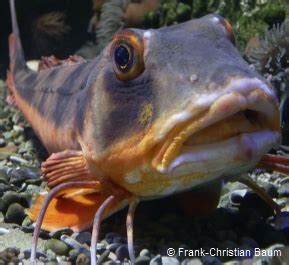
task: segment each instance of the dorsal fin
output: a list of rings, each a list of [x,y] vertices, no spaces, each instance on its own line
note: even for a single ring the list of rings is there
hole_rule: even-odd
[[[12,28],[13,32],[10,36],[9,39],[9,46],[10,66],[10,70],[14,75],[14,72],[18,69],[20,69],[27,68],[26,63],[24,58],[24,54],[20,38],[18,23],[17,21],[15,7],[15,2],[14,0],[10,0],[10,7],[12,23]]]

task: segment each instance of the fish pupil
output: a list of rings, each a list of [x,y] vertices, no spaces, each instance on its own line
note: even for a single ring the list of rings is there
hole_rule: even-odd
[[[115,49],[115,60],[116,64],[121,68],[119,69],[125,70],[127,67],[130,59],[130,55],[128,50],[125,46],[121,45]]]

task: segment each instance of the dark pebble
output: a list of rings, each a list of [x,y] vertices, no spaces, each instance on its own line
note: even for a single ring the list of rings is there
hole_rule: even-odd
[[[74,265],[76,262],[76,260],[79,254],[84,254],[84,255],[89,257],[90,255],[90,251],[88,249],[82,248],[80,249],[73,249],[69,251],[69,257],[70,259],[73,263]]]
[[[11,186],[3,183],[0,183],[0,197],[3,196],[4,193],[12,189],[13,191],[13,186],[11,189]],[[1,204],[0,202],[0,211],[1,211],[3,204],[3,203]],[[2,202],[2,198],[0,198],[1,200]]]
[[[113,243],[113,241],[115,237],[119,237],[119,234],[112,232],[111,233],[107,233],[105,236],[105,241],[109,244]]]
[[[27,179],[39,179],[40,175],[40,171],[38,169],[26,167],[27,168],[15,169],[11,170],[9,173],[10,178],[10,182],[16,185],[16,184],[21,183]]]
[[[128,244],[127,243],[127,239],[123,237],[116,237],[114,238],[112,243]]]
[[[241,208],[249,208],[254,209],[254,211],[264,218],[267,218],[273,215],[274,213],[274,212],[270,206],[257,194],[252,192],[248,192],[243,199],[241,204]]]
[[[23,251],[24,257],[26,259],[30,259],[31,255],[31,249],[27,249]],[[38,250],[36,252],[36,258],[39,259],[40,257],[44,259],[45,259],[47,258],[45,254],[42,252]]]
[[[254,250],[254,248],[258,248],[259,246],[259,244],[253,239],[249,237],[242,237],[240,241],[242,245],[243,244],[247,245],[253,248]]]
[[[3,195],[2,200],[0,211],[4,212],[5,214],[9,206],[13,203],[18,203],[24,207],[24,208],[28,208],[29,204],[28,203],[28,198],[26,194],[14,192],[15,191],[8,191]]]
[[[25,211],[24,212],[25,208],[24,207],[17,203],[14,203],[10,205],[5,215],[5,222],[10,223],[17,223],[15,224],[21,225],[26,216]]]
[[[276,243],[287,244],[288,242],[285,235],[280,231],[276,230],[273,230],[265,234],[264,235],[263,240],[263,244],[266,245],[271,245]]]
[[[89,232],[83,232],[79,233],[77,236],[76,234],[75,241],[76,239],[79,243],[84,244],[90,245],[91,241],[91,233]]]
[[[273,198],[277,198],[278,196],[278,188],[276,187],[277,186],[269,182],[261,182],[260,185],[265,191],[265,192]]]
[[[159,255],[155,256],[150,262],[150,265],[162,265],[162,259],[161,255]]]
[[[117,257],[118,260],[122,261],[126,258],[130,258],[129,257],[128,249],[126,245],[121,245],[123,246],[118,247],[115,253]]]
[[[150,263],[150,258],[147,256],[141,256],[137,257],[135,261],[135,265],[149,265]]]
[[[202,257],[202,259],[203,265],[222,265],[222,262],[216,257],[205,255],[207,256]]]
[[[239,190],[235,190],[230,193],[229,199],[231,204],[234,205],[240,205],[244,197],[248,191],[246,190],[248,189],[237,189]]]
[[[5,168],[1,168],[0,171],[0,178],[5,179],[7,181],[9,181],[10,177],[8,174],[8,168],[4,167]]]
[[[69,228],[60,228],[62,229],[57,229],[50,232],[49,235],[52,237],[50,238],[60,239],[61,236],[65,234],[65,235],[69,235],[69,236],[73,234],[73,230]]]
[[[123,245],[120,243],[111,243],[113,244],[109,244],[106,248],[111,251],[113,252],[117,251],[115,250],[121,246]]]
[[[109,250],[105,250],[99,257],[97,261],[99,265],[100,264],[101,264],[106,261],[110,253],[110,251]]]

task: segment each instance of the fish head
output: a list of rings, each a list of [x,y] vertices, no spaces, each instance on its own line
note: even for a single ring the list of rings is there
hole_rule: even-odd
[[[229,22],[220,16],[212,14],[174,26],[155,30],[126,29],[117,33],[108,47],[104,50],[98,71],[91,80],[95,88],[91,95],[91,124],[89,130],[95,141],[85,148],[104,176],[108,176],[111,180],[137,196],[149,198],[160,197],[183,191],[219,178],[238,175],[254,167],[263,155],[273,147],[278,146],[280,141],[280,126],[278,104],[273,87],[247,64],[236,49],[233,33]]]

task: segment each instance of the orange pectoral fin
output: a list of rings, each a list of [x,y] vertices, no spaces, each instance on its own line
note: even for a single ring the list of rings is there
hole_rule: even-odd
[[[101,191],[92,193],[92,189],[82,189],[77,192],[79,193],[83,192],[84,194],[75,195],[75,190],[71,189],[61,196],[59,196],[52,198],[46,211],[44,219],[41,228],[50,231],[67,226],[75,231],[81,231],[91,227],[94,219],[94,216],[97,210],[102,204],[111,194],[105,187],[101,187]],[[123,208],[127,205],[130,198],[130,193],[122,192],[116,195],[116,199],[105,212],[105,217],[106,217]],[[45,199],[45,196],[38,196],[32,208],[27,211],[28,216],[34,221],[38,218],[39,213]],[[89,190],[89,194],[85,193]]]
[[[49,187],[51,188],[63,183],[75,181],[90,181],[97,180],[93,173],[91,173],[89,168],[83,155],[81,151],[71,150],[67,150],[62,152],[57,153],[53,153],[46,161],[42,163],[41,167],[42,173],[43,173]]]

